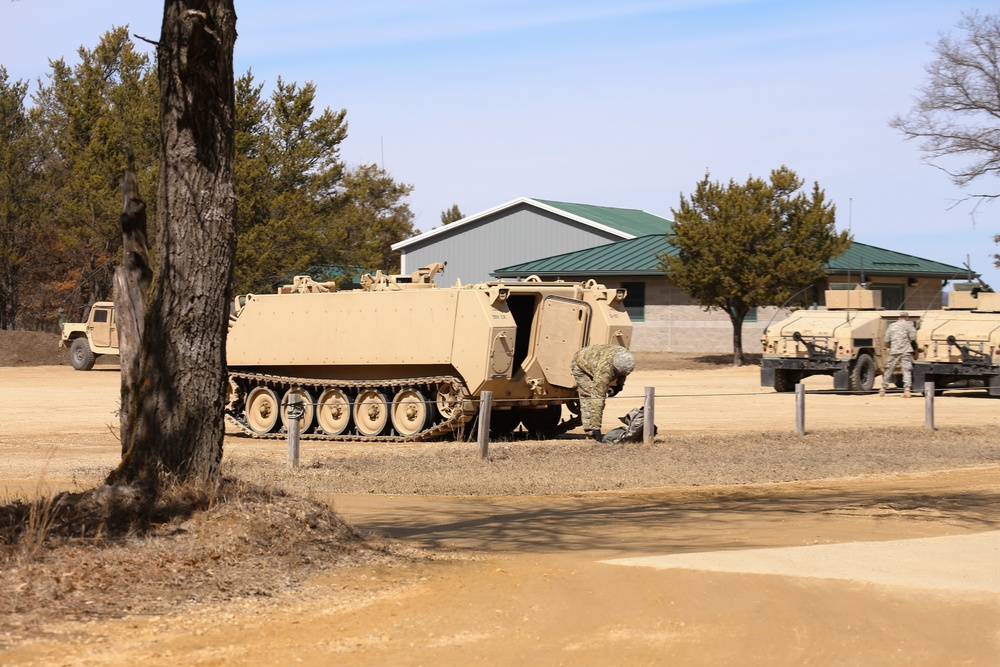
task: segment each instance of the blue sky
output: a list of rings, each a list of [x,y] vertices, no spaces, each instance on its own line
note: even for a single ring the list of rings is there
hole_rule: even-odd
[[[817,181],[838,208],[838,227],[851,230],[859,241],[957,265],[967,261],[999,290],[1000,272],[992,267],[1000,208],[956,203],[963,195],[942,172],[921,163],[919,150],[887,125],[893,115],[906,113],[923,82],[934,43],[976,5],[945,0],[904,0],[803,2],[799,0],[445,0],[338,3],[293,0],[283,3],[238,0],[237,75],[252,67],[256,80],[271,90],[277,78],[318,85],[318,106],[348,110],[349,134],[341,152],[348,164],[381,163],[396,179],[416,186],[409,201],[422,231],[439,225],[440,212],[456,203],[468,215],[521,196],[642,209],[665,217],[707,172],[720,181],[765,175],[784,163],[809,182]],[[163,3],[116,0],[5,0],[0,3],[0,62],[14,79],[34,80],[48,71],[48,58],[64,57],[73,64],[78,46],[92,48],[111,26],[129,24],[132,33],[157,39]],[[976,191],[997,191],[1000,182],[980,182]]]

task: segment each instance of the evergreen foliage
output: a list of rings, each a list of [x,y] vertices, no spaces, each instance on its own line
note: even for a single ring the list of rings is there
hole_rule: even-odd
[[[457,204],[453,204],[452,206],[441,213],[441,221],[444,226],[460,220],[465,217],[463,213],[460,210]]]
[[[121,256],[121,181],[128,149],[134,154],[139,188],[148,206],[150,240],[158,237],[156,192],[159,176],[159,92],[155,63],[134,47],[126,25],[106,31],[94,48],[78,48],[76,65],[56,58],[27,105],[28,84],[10,80],[0,65],[0,328],[55,329],[58,315],[78,322],[92,302],[111,298],[113,271]],[[315,265],[359,266],[368,269],[398,270],[399,256],[388,247],[414,233],[413,217],[406,200],[412,189],[371,164],[348,169],[339,153],[348,129],[346,110],[316,109],[317,87],[278,79],[271,92],[248,71],[236,80],[235,183],[238,201],[237,248],[234,288],[237,293],[273,291],[276,284]]]
[[[708,173],[689,197],[681,196],[679,208],[672,211],[674,216],[673,231],[669,238],[677,253],[659,256],[660,266],[669,279],[707,309],[721,309],[729,315],[733,326],[734,365],[743,364],[742,324],[750,309],[761,306],[779,306],[824,275],[824,265],[844,252],[851,243],[849,233],[835,230],[835,206],[825,200],[824,192],[815,183],[810,196],[800,190],[804,182],[792,171],[784,166],[771,172],[769,181],[751,176],[743,185],[732,180],[726,185],[711,181]]]

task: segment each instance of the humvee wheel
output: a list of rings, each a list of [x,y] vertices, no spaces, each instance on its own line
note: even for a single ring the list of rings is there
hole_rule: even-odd
[[[860,354],[850,369],[848,387],[850,391],[869,391],[873,388],[875,379],[876,371],[875,363],[870,354]]]
[[[258,386],[251,390],[246,400],[245,414],[248,424],[253,431],[260,434],[265,434],[274,431],[278,425],[280,412],[278,399],[274,391],[266,386]]]
[[[328,435],[340,435],[347,431],[351,417],[351,406],[349,397],[341,389],[331,388],[321,393],[317,410],[317,421],[320,428]]]
[[[415,389],[406,388],[399,391],[393,399],[391,409],[391,418],[393,426],[398,435],[406,437],[420,432],[425,429],[430,412],[425,398],[421,392]]]
[[[356,399],[353,410],[354,420],[360,435],[370,437],[381,435],[385,430],[389,421],[389,408],[387,398],[382,392],[372,389],[362,390]]]
[[[794,391],[796,382],[793,372],[785,369],[777,369],[775,372],[774,382],[773,387],[776,392],[780,392],[782,393]]]
[[[70,350],[70,358],[71,364],[75,370],[86,371],[92,369],[95,363],[96,357],[93,353],[86,338],[81,337],[75,339],[71,345]]]
[[[303,413],[299,421],[300,433],[305,433],[309,432],[313,424],[313,420],[315,412],[312,395],[306,390],[301,388],[291,388],[285,392],[282,402],[281,413],[280,411],[282,425],[287,429],[289,424],[288,413],[288,406],[295,398],[302,405]]]

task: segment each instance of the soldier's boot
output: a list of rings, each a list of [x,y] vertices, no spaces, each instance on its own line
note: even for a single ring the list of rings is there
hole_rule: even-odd
[[[593,439],[597,441],[601,441],[602,435],[600,429],[590,429],[588,432],[588,436]]]
[[[910,388],[904,388],[903,397],[904,398],[910,398],[912,394]]]
[[[882,397],[886,396],[887,388],[884,386],[882,386],[879,391],[879,396]]]

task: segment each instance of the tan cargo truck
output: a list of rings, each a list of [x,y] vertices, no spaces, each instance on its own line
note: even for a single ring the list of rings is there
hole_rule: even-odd
[[[832,375],[835,391],[871,391],[876,377],[882,375],[888,358],[883,339],[886,327],[899,318],[900,310],[881,310],[881,292],[877,290],[850,289],[825,291],[827,310],[797,310],[785,319],[766,328],[762,336],[761,386],[772,387],[779,392],[790,392],[803,378],[815,375]],[[910,314],[915,323],[919,322],[918,314]]]
[[[74,369],[86,371],[92,369],[97,357],[104,355],[119,355],[118,336],[115,318],[114,304],[110,302],[97,302],[91,308],[86,323],[65,323],[61,325],[60,347],[69,348],[70,362]]]
[[[918,357],[914,364],[913,387],[915,391],[924,391],[926,382],[933,382],[937,394],[949,387],[985,387],[990,396],[1000,396],[1000,294],[968,288],[973,284],[958,284],[950,293],[948,306],[943,310],[927,312],[918,333]]]
[[[483,391],[492,391],[495,403],[491,416],[492,432],[502,436],[522,425],[530,432],[541,437],[563,431],[580,421],[576,385],[570,370],[572,356],[579,348],[595,343],[631,344],[632,324],[623,307],[625,291],[588,283],[543,282],[535,278],[513,282],[500,281],[441,288],[433,280],[444,264],[436,264],[409,275],[366,275],[359,290],[344,290],[303,277],[269,295],[247,295],[236,300],[226,345],[231,382],[226,415],[249,435],[271,438],[288,425],[287,404],[296,399],[306,406],[300,427],[304,438],[344,440],[424,440],[454,435],[476,417]]]

